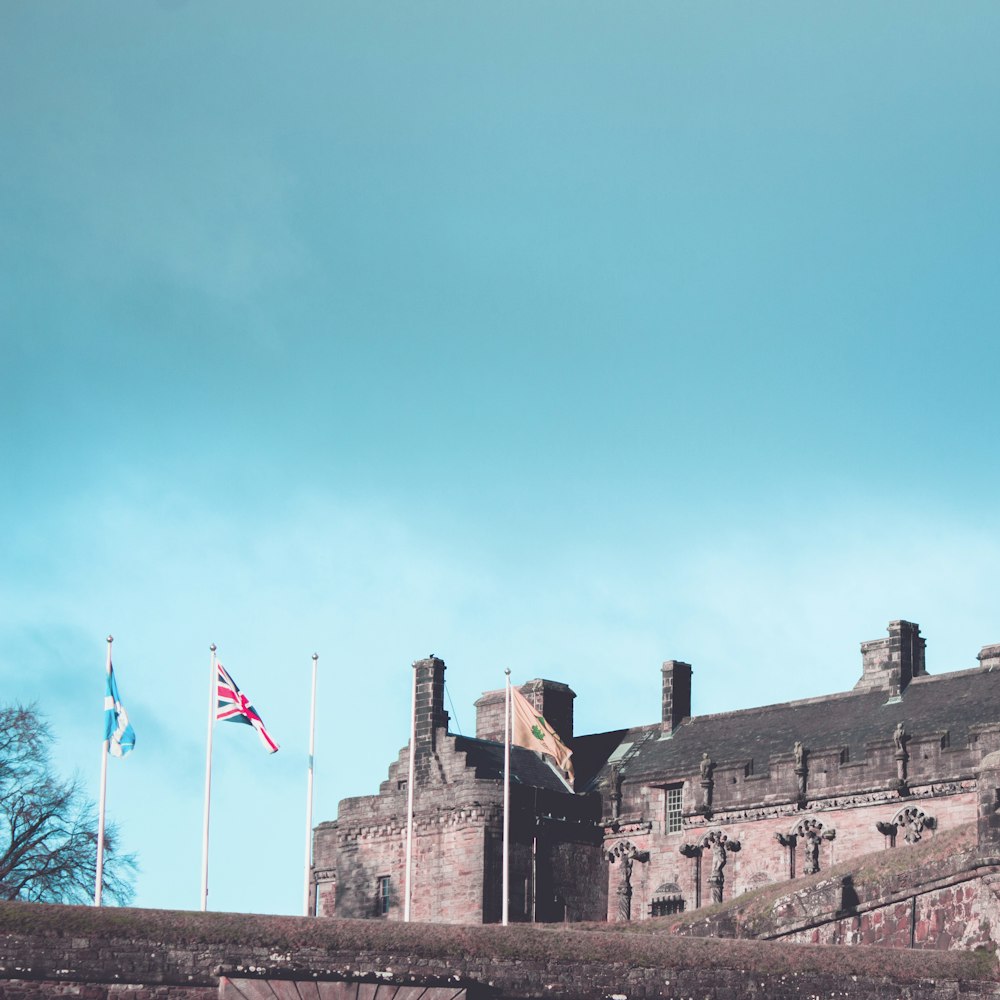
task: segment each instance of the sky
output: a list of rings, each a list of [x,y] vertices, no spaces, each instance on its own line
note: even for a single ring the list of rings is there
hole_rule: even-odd
[[[300,2],[285,6],[255,0],[2,0],[0,29],[0,703],[37,701],[56,734],[55,764],[97,797],[106,635],[113,634],[115,673],[138,738],[134,754],[110,764],[107,811],[138,858],[137,906],[198,908],[210,643],[283,747],[268,757],[247,728],[218,724],[214,741],[209,908],[294,914],[302,909],[311,654],[319,653],[314,821],[334,819],[340,798],[373,793],[408,738],[411,662],[432,652],[444,658],[453,732],[475,733],[474,699],[504,681],[548,677],[573,687],[578,734],[658,721],[662,660],[691,661],[697,715],[850,689],[861,675],[860,644],[900,617],[922,624],[930,673],[975,667],[979,647],[1000,640],[996,567],[1000,565],[998,341],[1000,230],[1000,8],[996,4],[709,2]]]

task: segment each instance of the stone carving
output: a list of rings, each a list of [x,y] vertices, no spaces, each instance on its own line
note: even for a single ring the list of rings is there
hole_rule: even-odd
[[[876,824],[877,831],[890,839],[890,846],[895,847],[896,838],[898,830],[897,823],[889,823],[879,820]]]
[[[909,737],[902,722],[898,722],[893,732],[893,741],[895,748],[895,756],[897,772],[896,785],[901,795],[907,793],[907,766],[909,755],[905,746]]]
[[[910,806],[901,810],[894,822],[906,830],[904,837],[905,842],[912,844],[919,841],[925,828],[933,828],[935,822],[933,818],[915,806]]]
[[[618,819],[620,815],[620,810],[622,799],[622,786],[623,776],[621,768],[616,764],[612,766],[609,780],[611,790],[610,797],[612,813],[611,814],[612,819]]]
[[[820,870],[819,859],[819,851],[822,840],[832,841],[836,835],[834,828],[824,829],[822,823],[812,817],[799,822],[794,831],[795,836],[804,841],[804,849],[805,862],[803,866],[803,874],[808,875],[816,873]]]
[[[712,804],[714,780],[713,776],[715,764],[707,752],[703,752],[700,764],[701,785],[703,794],[701,812],[707,817],[712,816]]]
[[[806,759],[807,751],[801,741],[796,741],[793,746],[794,764],[794,770],[797,781],[797,786],[798,804],[800,808],[804,807],[806,803],[807,770]]]
[[[775,838],[780,845],[788,849],[789,853],[789,878],[794,879],[796,874],[795,863],[797,839],[796,833],[784,834],[776,831]]]
[[[682,856],[694,859],[695,869],[694,883],[695,889],[695,901],[694,905],[697,910],[701,905],[701,862],[703,851],[701,844],[684,844],[679,847],[679,852]]]
[[[731,839],[720,830],[713,830],[702,839],[702,847],[711,850],[713,859],[712,870],[708,880],[712,889],[713,903],[722,902],[725,877],[724,870],[727,863],[727,853],[739,851],[741,847],[740,841]]]
[[[617,861],[621,863],[621,874],[617,891],[618,901],[618,921],[631,921],[631,904],[632,892],[631,879],[633,863],[637,861],[642,863],[648,861],[650,854],[646,851],[640,851],[630,842],[626,840],[618,843],[607,855],[609,862],[613,864]]]
[[[639,836],[650,832],[652,828],[652,821],[640,821],[613,822],[605,826],[605,836],[609,838],[616,836],[621,837],[625,837],[630,835]]]

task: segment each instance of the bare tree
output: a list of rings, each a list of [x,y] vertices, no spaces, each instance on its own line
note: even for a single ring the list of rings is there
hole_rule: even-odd
[[[0,706],[0,898],[47,902],[84,903],[92,901],[96,876],[97,807],[85,797],[78,779],[63,781],[53,772],[50,749],[54,737],[35,705]],[[112,825],[105,832],[104,894],[120,903],[128,903],[133,896],[132,882],[136,869],[135,856],[116,853],[116,831]]]

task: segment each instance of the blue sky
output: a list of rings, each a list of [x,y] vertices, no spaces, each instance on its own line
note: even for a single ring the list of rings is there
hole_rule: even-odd
[[[118,681],[139,735],[135,754],[110,766],[109,811],[140,858],[139,905],[196,908],[210,642],[284,746],[272,759],[238,726],[216,732],[211,908],[295,913],[300,909],[310,654],[321,654],[315,819],[333,819],[340,797],[373,792],[408,735],[410,661],[433,651],[445,659],[458,728],[474,732],[473,702],[482,690],[543,675],[571,684],[580,732],[657,720],[662,659],[691,660],[697,713],[846,690],[861,676],[858,645],[901,616],[922,623],[932,673],[975,666],[979,647],[998,640],[998,251],[1000,247],[1000,9],[995,4],[845,3],[303,3],[8,0],[0,9],[0,458],[0,691],[4,700],[38,700],[59,735],[58,763],[97,790],[104,637],[113,632]]]

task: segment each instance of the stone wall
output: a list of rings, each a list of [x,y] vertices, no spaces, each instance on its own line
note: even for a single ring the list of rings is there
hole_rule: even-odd
[[[454,752],[454,739],[441,730],[436,733],[436,752],[426,754],[425,781],[418,784],[414,800],[414,826],[411,915],[416,920],[432,918],[441,922],[482,921],[486,825],[500,807],[501,790],[482,781],[476,794],[469,794],[476,777],[466,770],[464,755]],[[382,787],[382,794],[343,800],[335,829],[317,828],[317,855],[337,857],[336,915],[359,918],[377,916],[378,879],[388,876],[390,889],[389,920],[402,919],[405,878],[407,753],[404,748]]]
[[[908,949],[982,949],[993,952],[1000,937],[1000,857],[991,845],[976,844],[976,823],[938,835],[937,840],[880,852],[799,881],[765,888],[700,915],[695,913],[662,925],[678,933],[716,937],[744,937],[828,945],[864,945]]]
[[[738,821],[734,818],[689,826],[677,833],[667,834],[662,821],[622,823],[608,830],[604,846],[609,851],[622,841],[632,844],[643,858],[632,865],[632,920],[649,918],[654,891],[665,882],[678,885],[687,911],[712,902],[711,876],[715,852],[703,842],[714,831],[720,831],[735,850],[727,850],[723,876],[723,899],[729,899],[771,883],[781,883],[810,872],[809,838],[799,831],[805,822],[818,838],[814,860],[821,872],[840,862],[883,849],[906,849],[907,827],[898,822],[894,838],[879,831],[878,823],[889,825],[905,809],[914,809],[925,818],[925,825],[917,835],[923,843],[932,840],[938,833],[976,822],[977,794],[972,782],[955,794],[901,799],[896,793],[886,793],[873,803],[838,808],[792,812],[772,817]],[[618,919],[616,895],[622,871],[612,863],[607,870],[609,897],[608,920]],[[650,791],[649,806],[654,815],[662,815],[659,799],[663,793],[654,789]]]
[[[482,778],[477,772],[476,749],[447,731],[447,715],[442,706],[445,664],[436,656],[415,662],[416,722],[411,918],[446,923],[495,922],[501,920],[502,784],[493,768]],[[510,920],[515,921],[600,920],[605,908],[599,799],[598,795],[576,796],[515,782],[511,788]],[[337,822],[318,825],[314,837],[314,864],[320,915],[401,920],[405,909],[407,788],[409,780],[409,747],[403,747],[376,795],[342,800]],[[564,684],[536,679],[523,686],[524,694],[568,733],[572,733],[573,692]],[[503,690],[481,698],[481,724],[495,725],[498,706],[502,725]],[[383,890],[388,889],[388,910],[382,905]]]
[[[874,945],[891,948],[941,949],[958,948],[965,949],[992,948],[1000,925],[1000,906],[997,896],[999,874],[991,868],[981,875],[935,890],[922,892],[851,916],[829,920],[815,927],[782,936],[782,940],[815,944]]]
[[[799,1000],[806,996],[831,996],[843,1000],[973,1000],[1000,997],[993,959],[983,955],[858,948],[834,949],[768,942],[695,940],[656,934],[619,933],[598,924],[575,930],[532,927],[457,927],[306,918],[52,906],[0,903],[0,997],[27,1000],[64,995],[100,1000],[127,995],[135,1000],[205,1000],[226,992],[232,981],[247,983],[242,995],[290,1000],[334,1000],[346,991],[326,984],[364,983],[366,1000],[397,1000],[419,1000],[425,989],[463,991],[473,1000],[540,1000],[543,996],[581,1000],[676,1000],[693,997],[705,1000]]]
[[[800,790],[795,760],[791,752],[762,762],[749,759],[717,762],[712,769],[710,801],[706,801],[706,787],[695,775],[677,775],[677,783],[684,785],[684,810],[689,822],[695,822],[709,810],[714,823],[742,822],[797,812],[804,801],[812,810],[889,802],[899,797],[899,767],[891,733],[887,732],[885,740],[867,745],[864,759],[848,760],[842,748],[809,750],[804,790]],[[907,738],[906,785],[903,793],[913,797],[938,797],[970,789],[981,762],[988,753],[1000,749],[1000,725],[981,727],[975,747],[951,747],[938,734],[914,735]],[[656,792],[646,781],[625,779],[622,785],[621,819],[660,819],[657,803],[649,800]],[[610,787],[603,788],[605,815],[611,815]],[[665,776],[658,784],[670,784],[672,778]]]

